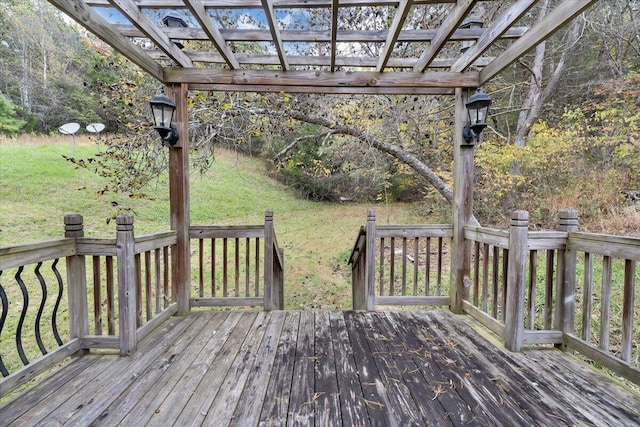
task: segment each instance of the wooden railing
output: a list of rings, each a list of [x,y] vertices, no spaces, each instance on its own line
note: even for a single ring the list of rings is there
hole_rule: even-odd
[[[465,311],[503,338],[508,348],[518,352],[524,345],[554,344],[572,349],[640,384],[640,334],[640,312],[634,303],[637,282],[640,275],[637,263],[640,258],[640,238],[612,236],[577,232],[578,219],[576,211],[564,210],[559,212],[559,231],[528,232],[528,212],[519,211],[513,212],[509,231],[466,226],[465,239],[470,248],[470,266],[464,305]]]
[[[449,255],[452,230],[451,225],[404,225],[392,226],[376,224],[375,211],[369,209],[366,226],[362,227],[354,245],[349,261],[352,266],[353,294],[353,308],[359,310],[372,310],[377,306],[438,306],[449,305],[448,287]]]
[[[70,355],[95,348],[117,348],[121,355],[128,355],[135,351],[137,341],[177,310],[169,292],[170,249],[176,242],[176,232],[169,232],[135,238],[133,234],[133,218],[124,214],[117,218],[117,234],[115,239],[84,238],[83,221],[81,215],[66,215],[65,220],[65,238],[46,242],[0,248],[0,339],[2,343],[0,372],[4,378],[0,382],[0,396],[7,393]]]
[[[198,254],[192,261],[192,271],[197,271],[197,286],[192,288],[191,306],[263,306],[265,310],[284,310],[283,275],[284,264],[283,251],[278,247],[273,225],[273,211],[266,211],[264,225],[244,226],[190,226],[190,237],[192,241],[192,252]]]

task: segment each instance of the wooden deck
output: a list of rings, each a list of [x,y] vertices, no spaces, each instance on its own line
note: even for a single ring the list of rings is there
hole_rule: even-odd
[[[314,425],[318,426],[415,425],[637,425],[640,421],[640,396],[626,390],[570,356],[554,349],[532,350],[522,353],[509,353],[477,332],[468,319],[442,311],[414,312],[275,312],[206,311],[171,319],[140,343],[137,353],[129,359],[107,354],[94,354],[75,359],[60,370],[0,409],[0,425],[123,425],[127,426],[196,425]]]

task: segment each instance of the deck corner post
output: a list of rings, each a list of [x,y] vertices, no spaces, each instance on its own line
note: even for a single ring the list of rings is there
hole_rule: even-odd
[[[511,217],[509,233],[509,253],[507,271],[507,287],[506,291],[507,295],[505,311],[505,346],[511,351],[520,351],[523,344],[524,330],[524,302],[526,271],[526,264],[528,256],[528,233],[529,215],[528,211],[518,210],[511,213]]]
[[[365,286],[364,293],[364,305],[367,311],[373,311],[375,306],[375,251],[377,227],[376,224],[376,215],[375,210],[371,209],[367,211],[365,255],[365,267],[364,282]]]
[[[465,228],[471,221],[473,210],[474,145],[464,143],[463,132],[466,121],[465,93],[462,88],[456,88],[455,93],[454,157],[452,210],[453,214],[453,232],[451,249],[452,255],[450,270],[450,309],[453,313],[460,314],[464,313],[463,301],[465,300],[468,290],[471,262],[471,250],[470,243],[464,238]]]
[[[137,344],[136,301],[136,278],[135,243],[133,223],[133,216],[127,214],[117,215],[116,222],[116,242],[117,264],[118,290],[119,326],[120,356],[130,356],[135,352]]]
[[[569,236],[567,236],[565,248],[559,251],[558,258],[558,273],[556,325],[556,329],[560,330],[564,333],[574,334],[575,330],[574,324],[575,308],[576,274],[577,255],[575,250],[571,248]],[[579,222],[578,211],[571,209],[563,209],[558,211],[559,224],[557,230],[569,233],[577,231]]]
[[[278,298],[277,292],[274,288],[274,270],[273,266],[274,262],[274,238],[273,215],[273,210],[266,210],[265,213],[264,238],[264,289],[263,293],[264,297],[264,311],[271,311],[277,309],[277,303],[276,298]]]
[[[88,313],[88,302],[86,280],[86,263],[84,255],[75,255],[66,257],[69,306],[70,338],[81,338],[89,334]],[[65,238],[79,238],[84,237],[83,217],[78,214],[70,214],[64,216],[65,232]]]

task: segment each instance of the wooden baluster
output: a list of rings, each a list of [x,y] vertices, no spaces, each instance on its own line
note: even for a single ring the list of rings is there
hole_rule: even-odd
[[[577,259],[576,252],[568,244],[565,249],[559,251],[558,258],[558,289],[557,293],[559,297],[556,303],[557,314],[556,319],[556,328],[566,333],[574,334],[575,302],[576,272]],[[569,233],[577,231],[578,225],[578,213],[574,210],[567,209],[559,211],[559,231],[563,231]]]

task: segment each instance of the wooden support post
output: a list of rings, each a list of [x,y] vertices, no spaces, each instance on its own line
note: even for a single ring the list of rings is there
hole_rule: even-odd
[[[70,335],[71,338],[81,338],[89,334],[88,315],[88,304],[86,280],[86,262],[84,256],[76,255],[66,257],[69,307]],[[65,232],[65,237],[70,238],[84,237],[83,222],[83,216],[76,214],[72,214],[64,216]]]
[[[463,131],[466,120],[465,99],[462,88],[456,88],[455,95],[454,157],[454,199],[452,208],[453,220],[452,255],[450,277],[450,310],[458,314],[463,313],[463,302],[468,292],[471,260],[470,256],[471,244],[464,239],[464,229],[472,217],[473,201],[474,145],[466,144],[463,137]]]
[[[136,276],[135,245],[133,225],[133,217],[127,214],[123,214],[116,217],[117,228],[116,237],[118,291],[119,325],[120,351],[120,356],[130,356],[136,351],[137,344],[136,301]]]
[[[277,298],[277,291],[274,290],[275,285],[274,270],[274,238],[273,215],[273,211],[267,210],[265,213],[265,225],[264,231],[265,235],[264,240],[264,309],[267,311],[271,311],[277,309],[277,303],[275,299]]]
[[[525,211],[519,210],[511,213],[511,218],[509,234],[509,253],[507,273],[507,295],[505,313],[505,346],[511,351],[520,351],[523,343],[524,329],[524,303],[526,264],[528,256],[528,224],[529,214]]]
[[[375,255],[376,233],[376,217],[375,210],[369,209],[367,213],[365,250],[366,256],[366,262],[364,275],[365,291],[365,306],[367,311],[373,311],[375,306]]]
[[[179,141],[175,146],[169,148],[169,180],[171,229],[177,231],[177,243],[172,249],[171,256],[172,266],[171,270],[172,276],[172,299],[177,302],[177,315],[185,315],[189,313],[190,283],[190,251],[189,228],[190,224],[189,207],[189,149],[187,84],[170,86],[167,92],[169,97],[173,97],[176,107],[175,115],[177,128],[179,133]]]
[[[566,248],[559,251],[558,258],[558,278],[556,310],[556,329],[560,330],[566,333],[574,334],[575,298],[577,253],[567,244]],[[558,230],[565,232],[577,232],[579,219],[577,210],[563,209],[558,212],[559,220]]]

